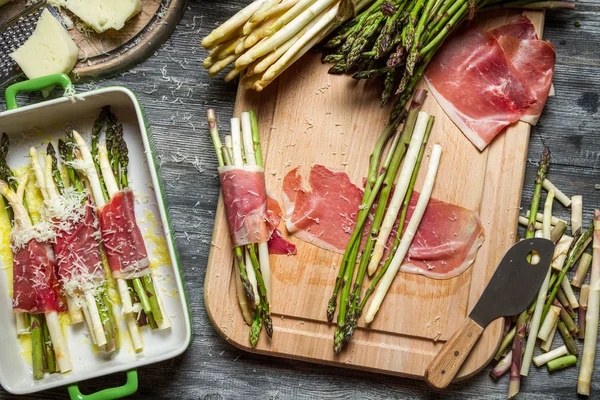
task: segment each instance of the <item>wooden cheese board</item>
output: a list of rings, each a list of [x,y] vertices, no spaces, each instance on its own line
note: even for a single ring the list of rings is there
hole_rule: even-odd
[[[296,256],[271,256],[272,280],[271,307],[275,332],[272,341],[263,333],[256,348],[250,349],[248,333],[236,299],[232,254],[222,199],[219,200],[205,282],[205,305],[213,325],[225,339],[240,349],[265,354],[401,376],[423,379],[425,368],[474,306],[505,252],[515,241],[530,129],[530,125],[520,122],[510,127],[480,153],[443,112],[430,94],[422,109],[436,117],[426,156],[435,142],[441,144],[444,150],[433,197],[476,211],[480,215],[486,236],[473,265],[462,274],[452,279],[439,280],[403,273],[397,276],[377,317],[368,328],[361,319],[353,340],[339,356],[333,356],[333,335],[335,326],[326,321],[326,307],[332,291],[341,256],[287,236],[299,248]],[[240,87],[234,113],[252,109],[258,113],[266,164],[267,187],[281,199],[282,177],[291,169],[300,166],[301,173],[307,178],[311,165],[317,163],[348,173],[352,182],[359,183],[366,174],[370,152],[387,119],[389,108],[379,108],[380,86],[371,82],[356,82],[346,77],[327,74],[328,66],[321,64],[319,55],[309,53],[290,68],[275,82],[260,94]],[[501,339],[503,320],[495,320],[486,330],[458,375],[458,379],[467,378],[482,369],[491,359]],[[493,28],[518,18],[522,12],[515,10],[501,10],[477,16],[478,22],[487,28]],[[541,36],[545,14],[537,12],[524,12],[532,21]],[[415,189],[420,190],[426,169],[422,167]],[[283,221],[280,229],[286,234]]]
[[[187,7],[187,0],[142,0],[142,11],[128,21],[120,31],[111,30],[101,33],[97,33],[92,30],[84,31],[77,28],[78,18],[67,10],[58,8],[57,12],[75,25],[69,29],[69,33],[79,48],[79,59],[72,73],[73,81],[78,82],[105,78],[129,69],[133,67],[153,54],[170,36],[176,27]],[[18,14],[26,8],[27,0],[15,0],[3,5],[0,18],[0,26],[5,19]]]

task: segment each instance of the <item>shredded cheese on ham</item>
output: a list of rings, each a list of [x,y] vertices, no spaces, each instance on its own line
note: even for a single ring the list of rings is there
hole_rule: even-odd
[[[132,189],[126,188],[116,193],[103,207],[98,210],[98,214],[103,242],[106,251],[108,262],[114,277],[118,278],[122,277],[127,279],[150,275],[149,260],[144,240],[136,220],[134,206],[134,197]]]

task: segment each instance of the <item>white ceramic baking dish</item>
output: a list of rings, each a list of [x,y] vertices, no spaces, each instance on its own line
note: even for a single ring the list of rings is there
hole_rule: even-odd
[[[8,289],[7,275],[0,271],[0,384],[8,391],[15,394],[25,394],[70,384],[68,390],[72,399],[84,399],[88,397],[81,394],[76,383],[88,379],[127,370],[127,384],[119,388],[110,388],[94,394],[92,399],[103,400],[118,398],[134,393],[137,389],[137,374],[135,368],[175,357],[185,351],[191,341],[191,329],[189,312],[183,286],[179,260],[172,234],[169,216],[165,203],[164,193],[157,175],[158,160],[153,150],[153,140],[143,116],[142,110],[134,94],[126,88],[114,87],[95,90],[72,97],[64,97],[18,108],[15,100],[18,93],[37,90],[53,85],[70,86],[70,81],[66,75],[54,75],[18,83],[6,89],[7,111],[0,113],[0,132],[6,132],[11,140],[8,162],[13,169],[26,164],[29,145],[41,148],[51,139],[63,138],[65,126],[69,124],[89,139],[92,123],[103,106],[109,105],[123,126],[130,157],[129,177],[136,196],[136,213],[140,227],[145,237],[155,239],[145,241],[151,259],[158,257],[164,261],[157,270],[161,278],[157,279],[159,292],[172,323],[172,328],[164,331],[152,331],[148,328],[141,329],[145,347],[141,353],[135,354],[126,330],[121,329],[121,350],[111,359],[107,360],[94,353],[87,337],[87,328],[81,324],[65,329],[73,363],[73,372],[49,375],[38,381],[33,380],[31,367],[21,355]]]

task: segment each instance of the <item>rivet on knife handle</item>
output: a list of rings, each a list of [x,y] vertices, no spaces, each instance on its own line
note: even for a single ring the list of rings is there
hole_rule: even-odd
[[[460,327],[435,357],[429,365],[425,373],[426,381],[432,386],[436,388],[442,389],[448,386],[452,381],[465,361],[474,346],[481,335],[484,329],[468,316]]]

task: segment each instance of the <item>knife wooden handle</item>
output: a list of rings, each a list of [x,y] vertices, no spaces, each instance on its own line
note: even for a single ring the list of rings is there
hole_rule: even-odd
[[[481,335],[484,329],[468,316],[459,328],[441,350],[434,358],[428,366],[425,375],[426,380],[428,384],[436,388],[442,389],[448,386],[456,375],[474,346]]]

